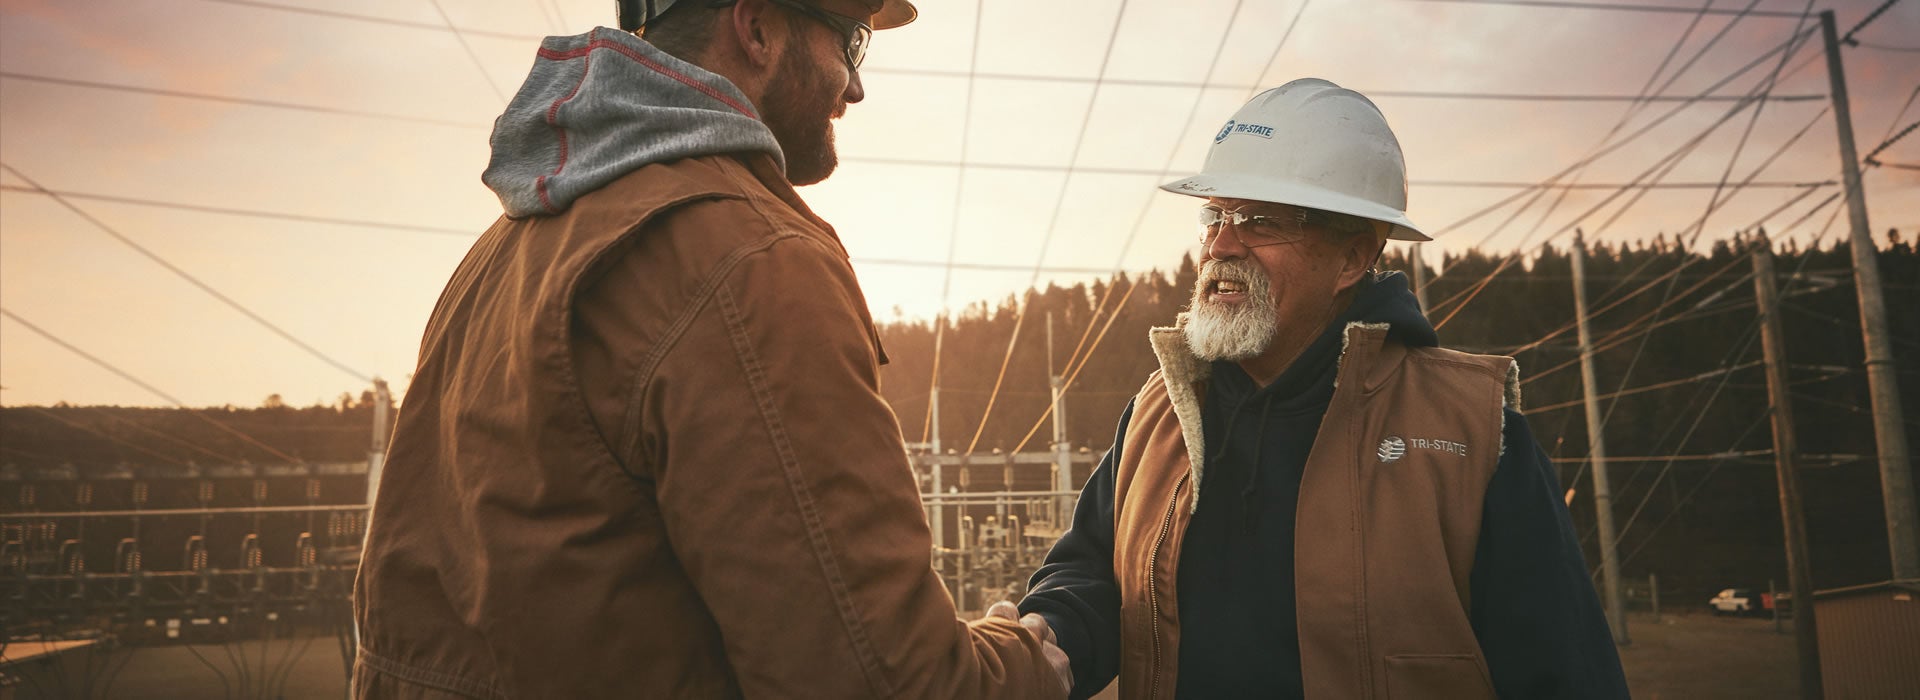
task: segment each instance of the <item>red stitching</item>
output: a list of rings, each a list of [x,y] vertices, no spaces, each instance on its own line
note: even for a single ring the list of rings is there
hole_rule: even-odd
[[[547,111],[546,121],[556,132],[560,150],[559,160],[552,172],[536,179],[536,191],[547,213],[559,213],[550,197],[547,184],[548,179],[558,175],[569,159],[569,142],[565,129],[557,123],[557,111],[577,95],[593,65],[590,60],[583,68],[580,78],[568,94],[552,103]],[[542,57],[549,57],[550,50],[542,48],[539,52]]]
[[[749,107],[738,102],[716,89],[670,69],[640,54],[631,48],[611,40],[601,39],[593,39],[586,46],[562,51],[555,51],[543,48],[537,54],[542,58],[553,60],[569,60],[587,55],[594,49],[604,48],[613,50],[656,72],[663,74],[720,101],[744,115],[757,119],[757,114]]]

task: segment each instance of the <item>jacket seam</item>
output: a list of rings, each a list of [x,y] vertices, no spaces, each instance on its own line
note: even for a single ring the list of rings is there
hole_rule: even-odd
[[[449,673],[423,668],[381,656],[362,646],[358,651],[358,660],[361,665],[404,682],[430,687],[439,690],[475,698],[493,698],[503,700],[507,697],[492,683],[472,680]]]
[[[863,625],[859,622],[847,581],[832,550],[818,504],[799,473],[798,460],[768,386],[767,374],[747,334],[743,318],[730,290],[723,286],[715,294],[737,357],[776,452],[779,464],[802,520],[811,550],[826,579],[840,616],[869,685],[879,697],[889,697],[894,694],[882,671],[878,657]]]
[[[628,466],[629,461],[656,468],[649,456],[637,450],[641,436],[641,411],[646,389],[667,357],[675,350],[687,331],[708,307],[723,284],[745,258],[770,249],[779,242],[803,235],[793,231],[777,231],[765,239],[738,247],[720,260],[706,278],[684,311],[679,314],[662,335],[660,341],[645,355],[628,384],[626,406],[621,426],[620,463],[631,478],[643,478],[637,465]]]

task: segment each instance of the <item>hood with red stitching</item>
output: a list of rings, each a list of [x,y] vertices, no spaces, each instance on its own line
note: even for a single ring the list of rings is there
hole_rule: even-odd
[[[516,218],[560,213],[581,196],[645,165],[705,155],[768,153],[784,168],[784,154],[749,100],[725,78],[667,54],[632,34],[602,27],[581,35],[545,38],[528,77],[495,124],[490,140],[492,156],[481,180],[499,197],[507,215]]]

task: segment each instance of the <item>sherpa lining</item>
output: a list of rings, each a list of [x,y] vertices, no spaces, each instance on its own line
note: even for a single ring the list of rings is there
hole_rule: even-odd
[[[1190,459],[1190,472],[1194,493],[1192,512],[1196,512],[1200,501],[1198,496],[1205,464],[1205,444],[1200,399],[1194,387],[1196,383],[1208,380],[1212,366],[1194,356],[1188,346],[1184,330],[1189,315],[1182,313],[1177,316],[1173,327],[1156,327],[1150,330],[1150,341],[1161,368],[1161,375],[1181,428]]]
[[[1358,321],[1350,322],[1344,327],[1342,335],[1342,344],[1335,373],[1334,386],[1337,389],[1348,350],[1355,330],[1376,330],[1386,334],[1390,329],[1390,323],[1370,323]]]

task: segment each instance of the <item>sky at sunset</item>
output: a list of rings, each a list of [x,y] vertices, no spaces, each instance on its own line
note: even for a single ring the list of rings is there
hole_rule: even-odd
[[[31,325],[189,405],[257,405],[270,393],[298,406],[366,388],[363,377],[385,377],[403,391],[425,322],[452,269],[501,208],[478,178],[488,159],[487,129],[530,66],[540,37],[614,23],[612,0],[0,0],[0,163],[0,326],[0,405],[169,403],[26,326]],[[841,170],[802,194],[845,240],[878,320],[925,317],[1048,282],[1067,283],[1174,265],[1191,246],[1194,201],[1153,187],[1198,168],[1214,133],[1253,90],[1312,75],[1372,94],[1402,141],[1412,181],[1409,216],[1438,237],[1424,252],[1532,249],[1560,229],[1581,225],[1590,238],[1621,243],[1684,230],[1707,214],[1701,245],[1763,222],[1780,238],[1811,241],[1839,203],[1782,232],[1838,188],[1821,186],[1768,220],[1764,216],[1811,188],[1779,186],[1839,180],[1840,165],[1819,33],[1786,60],[1773,100],[1738,114],[1696,145],[1661,181],[1708,187],[1653,191],[1626,208],[1605,189],[1577,190],[1543,217],[1552,194],[1497,231],[1518,204],[1452,229],[1449,225],[1583,159],[1630,110],[1627,101],[1531,101],[1437,97],[1430,93],[1637,95],[1695,15],[1410,0],[1261,0],[922,0],[916,24],[878,34],[863,71],[867,98],[837,124]],[[1843,57],[1861,155],[1920,115],[1920,1],[1904,0],[1861,31]],[[1581,172],[1579,183],[1628,183],[1724,115],[1733,101],[1652,102],[1626,122],[1615,140],[1678,108],[1670,119]],[[1662,93],[1690,98],[1788,40],[1797,17],[1744,17]],[[1920,171],[1873,167],[1864,173],[1872,231],[1920,235]],[[1655,88],[1735,18],[1715,14],[1699,21]],[[1782,64],[1774,56],[1712,94],[1742,96]],[[1843,34],[1883,0],[1830,1]],[[1741,191],[1708,216],[1709,196],[1727,176],[1771,185]],[[345,367],[335,367],[216,298],[211,289]],[[1882,152],[1886,162],[1920,164],[1920,134]],[[1752,0],[1760,11],[1797,13],[1808,5],[1796,0]],[[115,237],[115,233],[205,284],[200,288]],[[1696,10],[1695,0],[1631,0]],[[1750,0],[1720,0],[1713,8],[1738,11]],[[78,214],[30,184],[63,194]],[[1826,240],[1846,235],[1843,212]]]

